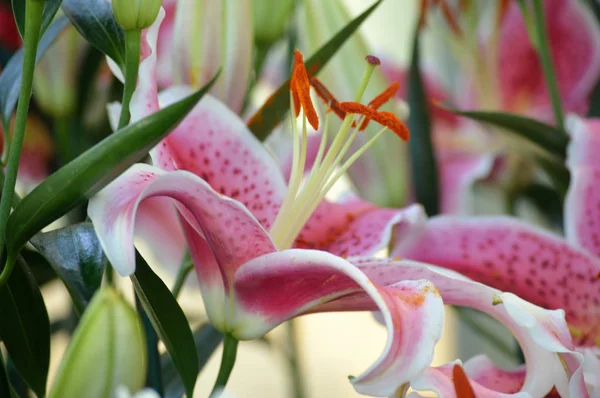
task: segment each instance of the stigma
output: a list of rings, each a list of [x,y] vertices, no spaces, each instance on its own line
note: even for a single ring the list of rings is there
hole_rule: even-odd
[[[383,134],[389,130],[403,140],[408,140],[409,132],[405,124],[392,113],[378,109],[393,98],[400,86],[395,82],[366,105],[360,103],[375,68],[381,63],[377,57],[370,55],[366,57],[366,68],[358,90],[353,101],[340,102],[335,97],[318,78],[308,74],[301,54],[297,49],[294,53],[294,62],[290,82],[290,114],[294,116],[291,121],[293,140],[293,164],[287,192],[270,232],[271,238],[279,250],[284,250],[292,247],[296,238],[317,207],[331,188],[355,161]],[[327,108],[320,145],[313,166],[306,177],[304,172],[307,158],[307,124],[317,131],[320,125],[318,114],[311,97],[311,87]],[[355,150],[352,145],[357,135],[366,129],[370,122],[378,123],[383,127],[368,139],[361,147]],[[329,117],[331,113],[343,120],[337,132],[332,134],[329,130]]]

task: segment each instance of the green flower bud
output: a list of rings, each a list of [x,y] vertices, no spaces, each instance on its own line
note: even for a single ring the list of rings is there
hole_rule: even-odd
[[[254,29],[254,36],[257,43],[266,45],[270,45],[279,39],[283,34],[294,8],[294,0],[280,0],[276,1],[268,0],[253,0],[253,7]]]
[[[157,18],[160,8],[162,4],[162,0],[112,0],[113,12],[118,23],[126,30],[130,30],[145,29],[151,26]]]
[[[135,310],[112,288],[105,288],[96,293],[84,314],[66,351],[48,397],[53,398],[69,398],[73,397],[102,398],[114,396],[117,387],[122,386],[132,391],[137,391],[143,387],[145,381],[147,364],[145,338],[142,324]]]

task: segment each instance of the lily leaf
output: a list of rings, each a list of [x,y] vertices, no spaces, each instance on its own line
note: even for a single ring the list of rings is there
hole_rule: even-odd
[[[199,363],[199,371],[201,371],[208,361],[216,349],[223,340],[223,335],[211,325],[207,323],[199,327],[193,334],[196,355]],[[174,363],[168,355],[164,354],[161,357],[164,392],[164,398],[181,398],[185,391],[183,383],[176,370]]]
[[[205,87],[193,94],[147,117],[116,132],[91,148],[47,178],[22,200],[10,216],[7,225],[7,230],[11,231],[7,238],[7,251],[14,256],[27,241],[43,228],[100,190],[131,165],[140,160],[185,117],[212,85],[216,78],[216,75]]]
[[[13,55],[0,75],[0,114],[3,126],[6,130],[10,122],[18,98],[22,75],[23,49],[20,49]],[[43,55],[57,37],[60,32],[68,25],[68,19],[64,17],[59,17],[50,25],[45,33],[40,40],[37,51],[36,60],[37,64]]]
[[[49,27],[61,4],[62,0],[45,0],[44,2],[42,14],[42,21],[40,30],[40,34],[43,35],[47,28]],[[12,7],[18,29],[22,38],[24,37],[25,27],[25,10],[26,0],[12,0]]]
[[[430,217],[439,213],[439,190],[437,165],[431,137],[431,131],[430,110],[424,87],[423,79],[420,71],[419,30],[417,26],[413,43],[412,59],[408,76],[408,91],[407,95],[410,112],[408,125],[411,135],[409,142],[412,176],[417,202],[422,204]]]
[[[251,118],[248,123],[248,127],[258,139],[265,140],[276,126],[286,116],[290,106],[289,87],[290,79],[279,88]],[[374,10],[381,4],[382,0],[379,0],[343,28],[331,39],[324,45],[312,56],[305,62],[309,75],[315,75],[320,71],[339,49],[343,44],[359,27]]]
[[[45,396],[46,383],[49,366],[50,344],[50,326],[47,311],[40,291],[27,265],[20,257],[18,263],[5,286],[0,289],[0,337],[4,344],[19,373],[37,395],[41,397]]]
[[[533,119],[518,115],[500,112],[484,111],[462,111],[441,106],[455,114],[462,116],[481,122],[488,123],[503,129],[502,131],[508,131],[537,145],[552,154],[557,156],[563,160],[566,156],[566,150],[568,142],[568,138],[564,132],[558,128]]]
[[[66,286],[72,299],[74,307],[78,315],[82,314],[96,290],[100,287],[105,266],[107,261],[93,227],[91,223],[83,223],[44,233],[38,234],[31,239],[31,243],[47,260]]]
[[[63,0],[62,10],[84,38],[95,47],[114,60],[121,68],[124,64],[125,58],[125,45],[124,30],[117,22],[113,14],[111,2],[104,0]]]
[[[0,351],[0,396],[4,397],[13,398],[18,398],[18,396],[12,387],[7,372],[5,363],[2,357],[2,353]]]
[[[137,295],[156,332],[165,346],[182,380],[187,396],[193,396],[194,387],[199,370],[198,360],[196,356],[196,350],[194,342],[194,338],[185,314],[168,288],[163,282],[150,268],[138,253],[135,273],[131,278]]]

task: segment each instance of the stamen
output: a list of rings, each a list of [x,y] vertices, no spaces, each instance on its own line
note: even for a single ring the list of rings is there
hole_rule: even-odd
[[[390,112],[379,112],[365,105],[355,102],[342,102],[340,105],[341,109],[348,113],[359,114],[363,115],[390,129],[399,137],[403,140],[408,140],[410,135],[408,128],[396,116],[396,115]]]
[[[302,108],[307,119],[311,126],[316,130],[318,130],[319,122],[317,114],[310,97],[310,83],[302,55],[298,50],[294,50],[294,65],[290,85],[290,89],[292,94],[296,116],[298,116],[300,112],[300,108]]]
[[[329,106],[329,110],[333,111],[339,118],[343,120],[346,116],[346,113],[340,109],[339,102],[335,97],[325,86],[319,79],[315,77],[310,77],[310,83],[319,97],[322,99],[325,104]]]
[[[456,363],[453,368],[453,380],[455,388],[456,396],[463,398],[476,398],[475,394],[466,374],[461,366]]]
[[[371,101],[369,102],[368,106],[375,110],[377,110],[383,105],[388,102],[391,98],[395,96],[396,93],[400,87],[400,84],[396,81]],[[366,118],[364,123],[361,125],[360,129],[361,131],[365,130],[368,125],[370,121],[370,118]]]

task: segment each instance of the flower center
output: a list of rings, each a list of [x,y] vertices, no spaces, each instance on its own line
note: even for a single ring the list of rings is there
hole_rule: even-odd
[[[291,93],[291,110],[298,117],[303,109],[301,132],[294,117],[292,118],[293,148],[293,165],[287,192],[270,232],[271,237],[279,250],[284,250],[292,247],[296,238],[319,204],[335,183],[348,169],[386,130],[390,129],[404,140],[408,139],[408,129],[393,113],[377,111],[379,107],[393,97],[399,86],[396,82],[367,105],[359,103],[367,87],[369,81],[380,60],[370,55],[366,58],[368,63],[354,102],[338,102],[319,80],[315,78],[309,79],[300,53],[295,51],[295,62],[290,83]],[[327,114],[320,144],[312,169],[305,178],[304,173],[307,156],[307,121],[313,128],[318,129],[319,121],[310,97],[310,88],[311,84],[317,93],[328,105],[330,110],[343,120],[340,128],[333,136],[328,149],[329,131],[329,113]],[[382,129],[374,135],[354,153],[348,153],[358,133],[366,128],[371,120],[383,125]]]

